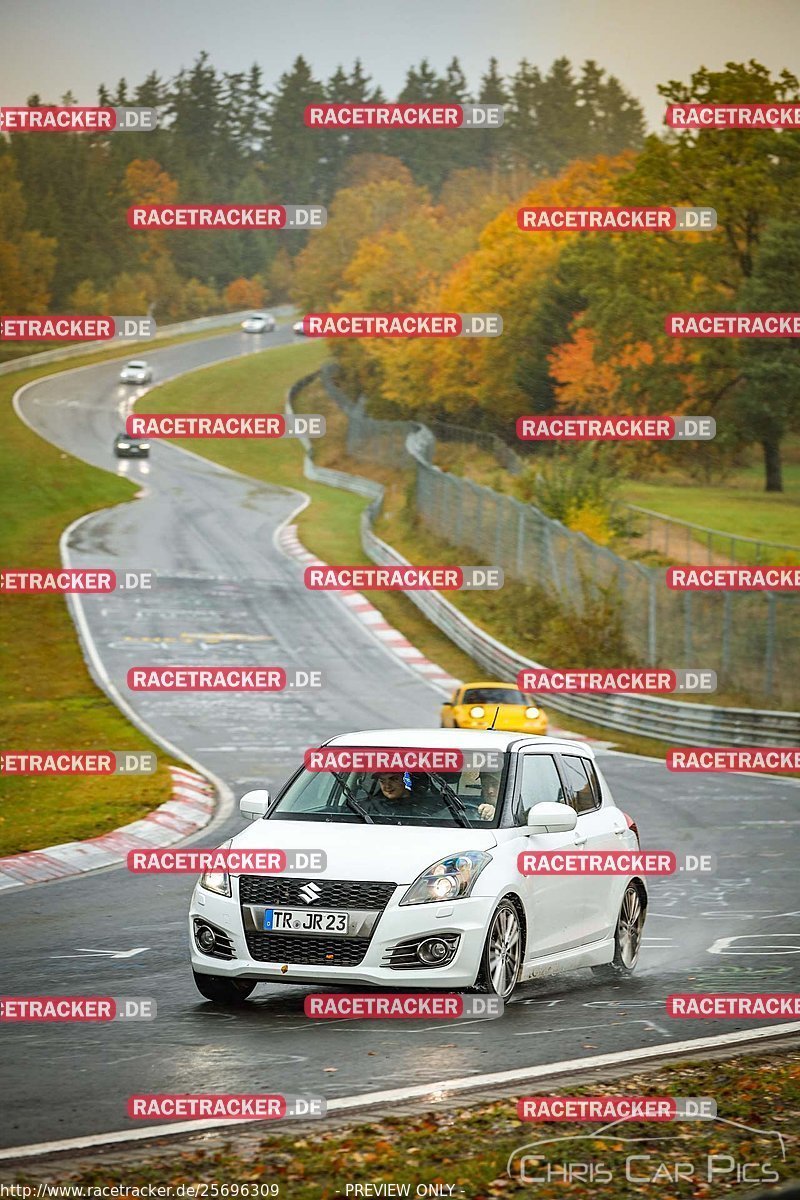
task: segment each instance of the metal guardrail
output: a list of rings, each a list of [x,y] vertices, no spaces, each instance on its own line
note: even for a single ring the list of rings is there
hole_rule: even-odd
[[[608,694],[604,695],[548,694],[545,701],[547,707],[602,727],[640,735],[667,742],[697,746],[795,746],[800,740],[800,713],[727,707],[671,700],[661,697]],[[429,620],[487,672],[502,679],[514,679],[521,669],[544,667],[497,640],[476,625],[439,592],[408,592],[404,594]],[[371,499],[361,518],[361,542],[366,555],[378,565],[408,565],[408,560],[374,533],[373,524],[383,501],[384,487],[371,479],[314,465],[312,440],[303,437],[305,478],[359,494]],[[320,375],[317,371],[298,380],[289,390],[286,400],[287,416],[294,412],[293,403],[300,391]],[[424,431],[419,430],[409,435],[409,443]]]
[[[236,324],[254,310],[249,309],[215,316],[199,318],[157,328],[154,338],[144,339],[114,339],[75,343],[54,349],[20,357],[0,364],[0,376],[38,366],[67,360],[104,350],[119,349],[120,356],[125,356],[128,348],[149,346],[162,340],[186,333],[217,329]],[[286,312],[290,311],[289,306],[283,306]]]

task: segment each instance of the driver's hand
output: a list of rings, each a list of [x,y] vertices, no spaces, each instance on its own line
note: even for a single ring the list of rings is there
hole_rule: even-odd
[[[490,820],[494,817],[496,809],[494,805],[486,803],[484,803],[478,806],[478,814],[481,820]]]

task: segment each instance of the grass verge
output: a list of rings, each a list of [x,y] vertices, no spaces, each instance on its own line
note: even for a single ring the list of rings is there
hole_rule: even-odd
[[[0,739],[7,750],[156,750],[140,732],[131,726],[90,678],[64,598],[53,595],[3,596],[0,638]],[[40,438],[18,419],[11,406],[12,394],[25,383],[69,369],[121,357],[119,347],[49,366],[32,367],[0,377],[0,401],[6,414],[0,446],[0,476],[4,483],[0,525],[0,564],[16,568],[59,565],[58,540],[64,528],[82,514],[132,499],[136,489],[134,484],[80,462]],[[153,776],[137,776],[134,783],[125,777],[29,776],[3,775],[0,805],[0,855],[9,855],[58,843],[95,836],[140,817],[169,798],[171,783],[164,754],[159,750],[159,768]],[[158,348],[193,339],[196,334],[158,342]]]
[[[762,1184],[779,1185],[800,1174],[800,1144],[796,1136],[800,1086],[800,1050],[788,1050],[737,1058],[675,1064],[614,1081],[555,1090],[530,1088],[526,1092],[588,1096],[709,1096],[716,1100],[718,1119],[671,1123],[630,1122],[599,1138],[597,1124],[521,1122],[516,1113],[516,1097],[482,1102],[451,1097],[447,1104],[411,1115],[364,1119],[326,1130],[324,1121],[316,1122],[312,1133],[262,1133],[258,1126],[213,1137],[213,1145],[137,1148],[114,1154],[114,1161],[83,1162],[79,1168],[50,1164],[20,1171],[14,1177],[18,1185],[50,1180],[86,1187],[121,1184],[131,1187],[162,1186],[164,1196],[191,1195],[185,1185],[201,1183],[229,1189],[206,1193],[224,1196],[248,1194],[231,1188],[259,1184],[258,1195],[275,1194],[290,1200],[327,1200],[346,1195],[452,1196],[464,1200],[536,1195],[537,1200],[619,1199],[633,1195],[659,1200],[738,1195]],[[507,1174],[507,1160],[524,1146],[567,1137],[580,1139],[528,1148],[523,1179],[518,1168]],[[566,1181],[561,1163],[575,1163],[573,1181]],[[737,1175],[745,1162],[751,1164],[744,1183]],[[393,1184],[391,1191],[353,1189]],[[776,1132],[785,1137],[785,1161]],[[364,1070],[375,1072],[374,1059]]]

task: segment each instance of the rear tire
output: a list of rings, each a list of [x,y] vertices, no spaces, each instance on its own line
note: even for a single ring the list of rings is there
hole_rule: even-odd
[[[624,893],[615,931],[615,947],[613,960],[609,963],[594,966],[590,969],[596,976],[606,979],[616,979],[630,976],[636,968],[639,955],[646,912],[646,908],[639,890],[635,883],[630,882]]]
[[[207,999],[218,1004],[233,1006],[240,1006],[245,1002],[256,986],[256,981],[248,980],[231,979],[203,974],[193,971],[194,981],[199,992]]]
[[[476,984],[478,990],[498,996],[505,1002],[510,998],[518,981],[522,959],[523,935],[520,917],[512,901],[503,899],[499,904],[490,921]]]

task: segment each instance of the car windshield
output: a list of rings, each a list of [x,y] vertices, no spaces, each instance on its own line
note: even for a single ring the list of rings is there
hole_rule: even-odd
[[[337,774],[325,771],[311,772],[303,769],[289,783],[266,819],[442,827],[489,828],[498,824],[500,809],[498,801],[505,783],[508,754],[502,754],[502,770],[482,771],[473,769],[451,772],[344,772]],[[485,806],[484,817],[479,814],[479,806]]]
[[[143,361],[131,361],[127,363],[127,367],[131,369],[145,369],[146,365]]]
[[[498,704],[527,705],[532,704],[532,700],[521,692],[513,688],[491,687],[467,688],[463,696],[462,704]]]

